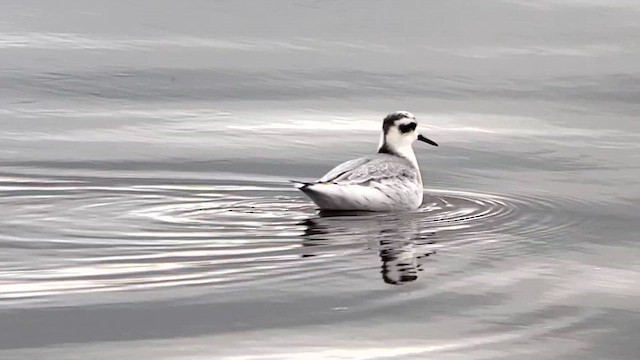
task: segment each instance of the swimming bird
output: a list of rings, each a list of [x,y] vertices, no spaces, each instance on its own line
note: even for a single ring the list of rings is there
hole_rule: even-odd
[[[382,131],[377,153],[345,162],[335,167],[316,182],[305,182],[293,181],[296,187],[306,195],[323,210],[368,211],[392,211],[415,210],[421,205],[423,198],[423,185],[418,163],[412,147],[413,141],[418,140],[434,146],[439,145],[416,131],[417,123],[414,115],[404,110],[388,114],[383,120]]]

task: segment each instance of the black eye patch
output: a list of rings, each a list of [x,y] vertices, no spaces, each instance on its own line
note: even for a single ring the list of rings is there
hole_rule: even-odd
[[[407,133],[412,131],[416,129],[417,125],[417,123],[415,122],[411,122],[411,123],[399,125],[399,129],[401,132],[402,133]]]

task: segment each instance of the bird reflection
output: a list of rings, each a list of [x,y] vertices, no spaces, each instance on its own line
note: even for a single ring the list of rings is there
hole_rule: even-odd
[[[388,284],[401,285],[417,280],[419,272],[423,270],[422,265],[427,257],[435,254],[433,237],[434,233],[430,232],[425,228],[421,228],[420,214],[386,214],[331,212],[323,212],[298,224],[305,226],[302,238],[303,252],[301,256],[307,258],[345,251],[361,249],[363,245],[377,250],[381,263],[381,273],[383,281]]]

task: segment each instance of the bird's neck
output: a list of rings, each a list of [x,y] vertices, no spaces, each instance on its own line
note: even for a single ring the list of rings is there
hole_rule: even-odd
[[[419,170],[417,159],[413,150],[412,146],[409,143],[409,145],[397,147],[396,151],[398,155],[403,157],[410,161],[416,169],[417,170]]]
[[[411,144],[396,146],[391,145],[382,139],[379,145],[378,149],[378,153],[385,153],[397,156],[403,157],[411,162],[415,169],[419,171],[417,159],[414,152]]]

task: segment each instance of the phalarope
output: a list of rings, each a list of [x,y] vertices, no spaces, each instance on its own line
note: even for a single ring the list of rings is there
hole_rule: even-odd
[[[294,181],[295,185],[299,189],[323,210],[388,211],[415,210],[421,205],[423,198],[423,186],[419,167],[412,146],[416,139],[438,147],[435,142],[416,132],[417,123],[414,115],[404,110],[388,114],[383,121],[382,132],[377,154],[363,157],[345,162],[337,166],[317,181],[310,183]]]

